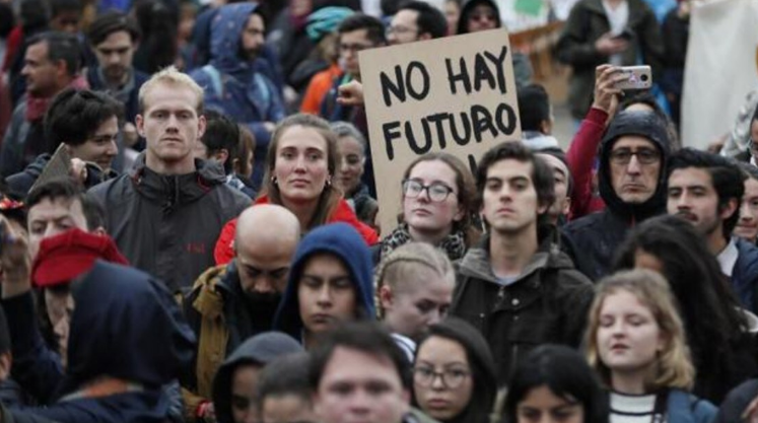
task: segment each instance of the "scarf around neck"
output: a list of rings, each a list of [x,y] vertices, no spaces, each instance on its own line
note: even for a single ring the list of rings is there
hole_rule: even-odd
[[[465,239],[465,235],[463,231],[453,231],[444,238],[436,247],[443,251],[452,262],[463,257],[467,249]],[[407,224],[403,223],[390,233],[387,237],[383,239],[381,249],[382,257],[387,257],[392,251],[409,242],[413,241]]]

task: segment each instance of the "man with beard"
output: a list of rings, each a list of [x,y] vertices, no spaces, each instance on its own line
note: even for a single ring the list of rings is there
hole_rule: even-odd
[[[222,6],[211,24],[211,59],[209,64],[193,71],[190,75],[204,90],[206,108],[220,111],[234,121],[244,125],[253,132],[256,141],[254,173],[252,179],[255,185],[259,185],[263,177],[264,161],[272,132],[277,122],[285,117],[284,105],[277,89],[271,80],[255,68],[254,62],[260,54],[265,42],[265,23],[257,4],[247,2]]]
[[[273,320],[281,295],[285,288],[290,264],[300,238],[300,225],[295,215],[283,207],[275,205],[258,205],[247,209],[238,220],[234,242],[235,258],[230,264],[211,268],[198,278],[192,290],[184,299],[185,316],[199,338],[195,365],[183,390],[185,403],[185,416],[190,422],[212,415],[211,397],[213,377],[227,354],[235,350],[245,339],[264,331],[271,330]]]
[[[124,105],[125,110],[124,141],[130,146],[137,142],[138,138],[135,125],[135,118],[139,111],[138,93],[142,84],[148,80],[149,76],[135,69],[132,65],[132,60],[139,42],[140,34],[139,28],[135,21],[126,14],[114,11],[106,13],[97,18],[90,26],[87,35],[90,46],[94,52],[97,59],[97,66],[89,67],[86,75],[89,86],[94,90],[106,92]]]
[[[738,221],[741,201],[744,191],[744,176],[736,163],[718,155],[687,148],[672,154],[668,164],[667,212],[681,217],[690,222],[706,241],[712,254],[716,257],[724,274],[731,282],[732,290],[741,301],[743,306],[754,313],[758,311],[756,292],[758,285],[758,247],[748,242],[732,236],[732,232]]]

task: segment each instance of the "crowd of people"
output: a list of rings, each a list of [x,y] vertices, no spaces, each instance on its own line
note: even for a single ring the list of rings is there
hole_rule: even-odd
[[[752,97],[739,116],[725,155],[683,147],[677,131],[689,0],[660,13],[642,0],[578,0],[556,43],[557,58],[573,67],[569,103],[578,127],[571,141],[554,136],[551,103],[545,88],[534,83],[528,55],[512,54],[522,140],[495,140],[472,169],[464,159],[442,151],[420,155],[402,172],[396,227],[382,227],[374,174],[364,97],[358,51],[503,27],[497,2],[490,0],[401,1],[305,0],[197,4],[173,0],[100,1],[23,0],[17,5],[0,3],[0,31],[5,50],[0,97],[0,422],[71,423],[646,423],[733,423],[758,421],[758,146],[758,110]],[[650,64],[657,85],[649,92],[622,91],[617,84],[629,76],[620,67],[640,63]]]

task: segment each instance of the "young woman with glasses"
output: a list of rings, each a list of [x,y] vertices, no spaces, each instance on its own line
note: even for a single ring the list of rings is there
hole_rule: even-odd
[[[454,318],[449,318],[442,322],[430,327],[428,335],[419,343],[413,370],[413,391],[415,404],[427,415],[442,423],[487,423],[497,390],[494,360],[486,341],[477,330],[464,321]]]
[[[478,240],[480,232],[473,227],[471,220],[476,211],[474,206],[475,190],[471,173],[463,162],[450,154],[440,152],[423,155],[413,162],[405,171],[402,184],[402,213],[399,217],[400,225],[384,238],[378,251],[380,256],[375,256],[375,263],[400,246],[412,241],[429,243],[443,250],[450,260],[456,260],[462,258],[468,248]]]

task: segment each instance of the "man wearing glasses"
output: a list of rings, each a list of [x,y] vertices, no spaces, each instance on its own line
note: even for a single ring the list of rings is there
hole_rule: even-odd
[[[445,17],[442,12],[424,1],[412,0],[401,4],[399,9],[392,19],[390,25],[387,29],[387,42],[391,45],[403,44],[431,39],[440,38],[447,35],[447,22]]]
[[[509,142],[499,145],[486,152],[477,168],[476,184],[481,204],[480,209],[489,231],[480,244],[468,250],[456,271],[456,285],[449,313],[465,320],[479,330],[488,342],[496,363],[498,384],[506,383],[513,367],[520,357],[536,346],[547,343],[563,344],[578,347],[581,341],[587,313],[593,294],[591,282],[574,268],[570,258],[555,245],[555,228],[549,224],[548,211],[554,200],[553,172],[549,165],[520,143]]]
[[[605,210],[574,220],[564,227],[567,240],[567,248],[574,258],[577,268],[593,280],[599,280],[609,272],[616,249],[623,241],[628,231],[635,225],[648,218],[665,212],[666,200],[666,178],[665,165],[670,149],[665,123],[652,112],[625,111],[618,114],[611,122],[605,136],[601,142],[599,157],[598,182],[600,195],[606,205]]]
[[[259,333],[271,330],[275,313],[286,284],[290,263],[300,239],[300,225],[296,217],[285,208],[275,205],[257,205],[246,209],[240,216],[237,224],[234,243],[235,259],[229,264],[211,268],[199,277],[190,293],[184,297],[183,306],[187,321],[194,330],[198,339],[197,357],[190,379],[183,390],[187,421],[212,418],[213,413],[210,401],[213,377],[229,351],[233,350],[246,339]]]

